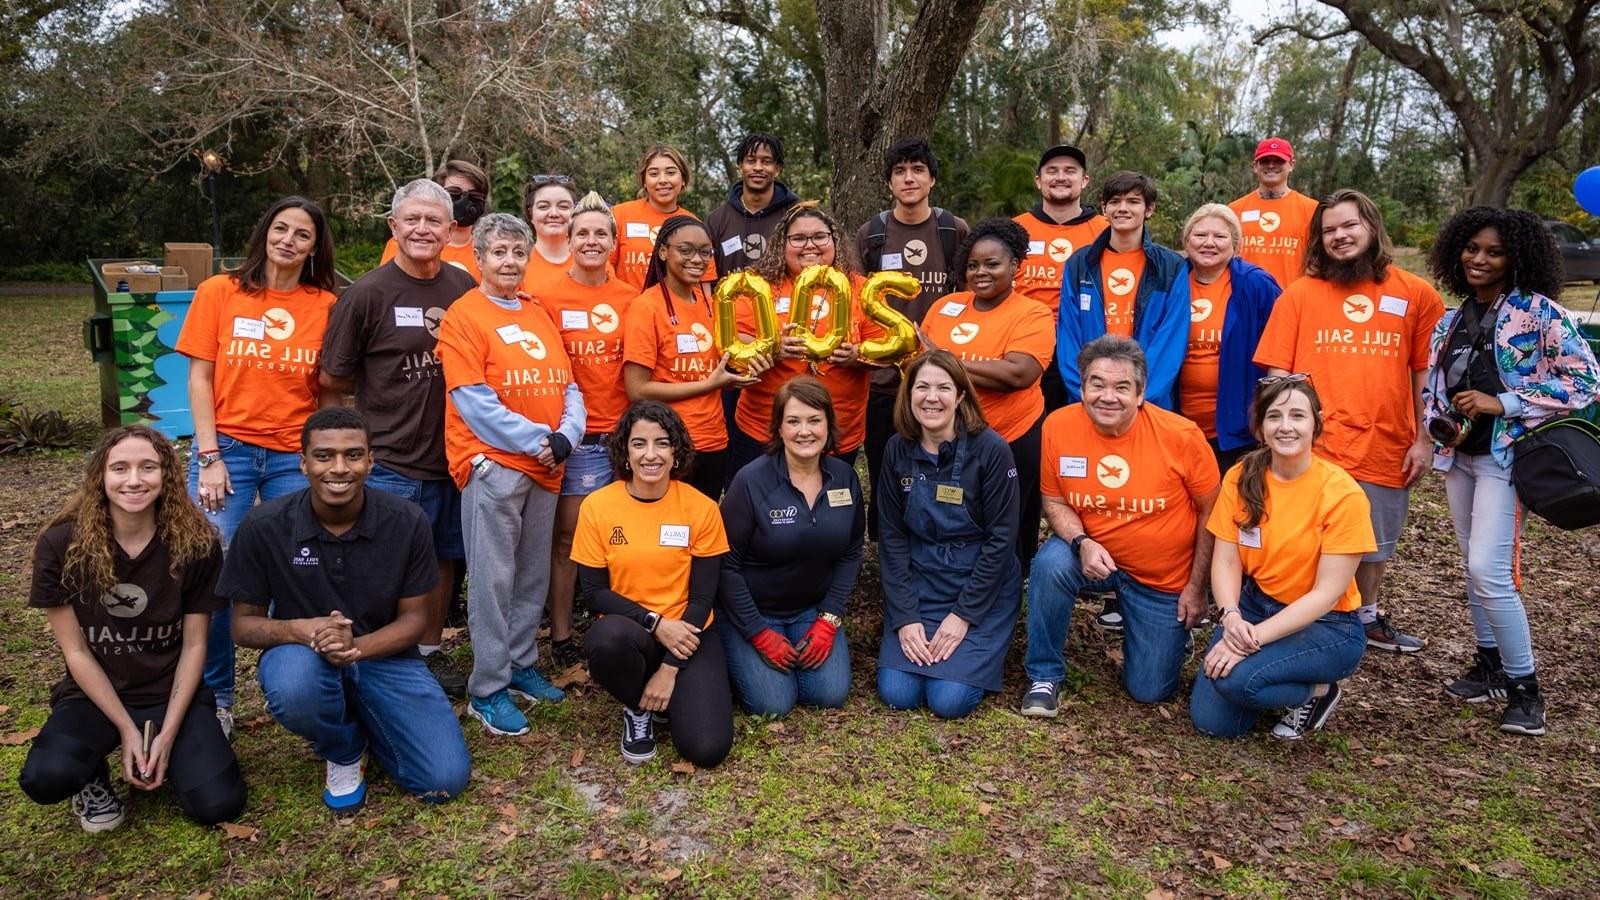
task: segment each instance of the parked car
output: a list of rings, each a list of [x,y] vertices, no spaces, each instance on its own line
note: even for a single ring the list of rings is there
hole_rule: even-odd
[[[1568,282],[1583,281],[1600,281],[1600,238],[1590,238],[1568,223],[1556,220],[1546,220],[1545,224],[1554,237],[1562,253]]]

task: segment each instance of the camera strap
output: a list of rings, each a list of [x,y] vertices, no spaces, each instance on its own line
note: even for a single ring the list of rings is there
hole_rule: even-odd
[[[1478,316],[1467,315],[1468,310],[1464,308],[1458,314],[1460,318],[1459,326],[1466,339],[1462,345],[1451,341],[1449,362],[1445,374],[1445,382],[1451,395],[1466,388],[1469,381],[1469,368],[1476,354],[1487,350],[1492,343],[1493,325],[1499,308],[1507,295],[1502,293]],[[1485,341],[1486,334],[1490,340]]]

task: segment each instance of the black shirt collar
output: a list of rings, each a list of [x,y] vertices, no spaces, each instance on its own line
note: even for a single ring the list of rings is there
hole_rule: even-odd
[[[778,451],[768,454],[772,471],[778,483],[792,483],[787,464],[786,452],[781,447]],[[820,469],[825,487],[838,479],[839,474],[837,467],[833,466],[831,461],[836,461],[831,455],[825,453],[820,462]]]
[[[363,507],[355,524],[341,535],[335,536],[328,532],[316,516],[312,505],[311,492],[309,488],[303,490],[299,499],[294,503],[293,522],[293,539],[300,544],[319,538],[345,541],[373,537],[372,528],[376,514],[374,498],[375,491],[366,488],[363,483]]]

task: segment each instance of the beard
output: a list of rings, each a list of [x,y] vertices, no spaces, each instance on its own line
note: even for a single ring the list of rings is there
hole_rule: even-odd
[[[1375,254],[1369,251],[1349,260],[1340,260],[1329,257],[1319,274],[1323,279],[1341,285],[1350,285],[1381,280],[1374,263]]]

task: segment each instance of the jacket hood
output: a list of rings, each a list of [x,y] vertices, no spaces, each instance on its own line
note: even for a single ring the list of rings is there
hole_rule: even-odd
[[[787,185],[780,181],[775,182],[772,200],[762,210],[754,212],[747,211],[742,201],[743,184],[741,180],[731,185],[726,202],[735,212],[747,219],[758,220],[771,215],[780,214],[800,199]]]

